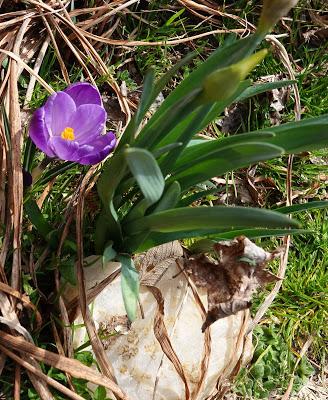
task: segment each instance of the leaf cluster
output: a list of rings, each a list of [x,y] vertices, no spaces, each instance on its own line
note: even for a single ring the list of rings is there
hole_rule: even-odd
[[[305,232],[298,229],[298,223],[283,214],[294,212],[292,208],[273,211],[254,208],[216,206],[212,207],[190,207],[194,200],[193,193],[201,198],[210,193],[198,189],[212,178],[258,162],[289,154],[323,148],[328,145],[328,116],[319,117],[228,137],[222,139],[206,140],[195,139],[195,135],[200,132],[220,114],[231,103],[245,99],[273,88],[288,85],[291,81],[268,84],[252,85],[250,80],[244,79],[261,59],[263,52],[253,53],[263,38],[262,34],[256,33],[244,39],[229,41],[219,48],[182,81],[144,125],[143,121],[158,95],[181,67],[187,64],[196,56],[191,53],[155,82],[155,74],[152,70],[145,76],[144,87],[138,109],[123,134],[113,157],[106,162],[98,180],[98,193],[102,203],[102,211],[98,219],[95,234],[96,250],[99,255],[105,251],[109,240],[113,249],[122,254],[134,254],[171,240],[195,237],[209,237],[215,240],[245,234],[249,237],[283,235]],[[129,316],[133,318],[138,288],[137,273],[131,273],[134,267],[128,256],[124,256],[123,271],[130,271],[124,280],[125,303],[130,311]],[[133,305],[127,305],[131,300]]]

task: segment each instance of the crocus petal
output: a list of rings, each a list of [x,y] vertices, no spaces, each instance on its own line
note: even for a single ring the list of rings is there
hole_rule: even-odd
[[[77,161],[78,158],[77,155],[78,150],[79,146],[77,142],[75,141],[66,140],[64,139],[59,136],[54,136],[50,138],[49,143],[57,157],[63,160],[70,161]]]
[[[102,102],[100,94],[97,88],[88,83],[84,82],[80,82],[71,85],[63,91],[67,94],[73,99],[77,107],[84,104],[95,104],[101,106]]]
[[[73,113],[75,113],[76,109],[75,103],[69,95],[63,92],[57,92],[49,97],[44,107],[45,111],[45,123],[49,132],[50,136],[60,136],[64,129],[69,126],[68,123]]]
[[[93,145],[92,141],[96,139],[104,130],[105,128],[106,117],[107,115],[103,107],[97,105],[91,104],[86,105],[81,105],[72,116],[69,122],[69,126],[74,129],[75,139],[81,144],[85,144],[87,143]]]
[[[46,126],[45,121],[45,108],[41,107],[35,111],[32,117],[29,128],[29,135],[31,139],[37,147],[50,157],[54,157],[55,155],[51,148],[48,144],[49,138],[49,132]]]
[[[77,162],[85,165],[96,164],[100,162],[107,157],[109,153],[113,150],[116,144],[116,138],[113,132],[109,132],[105,135],[102,135],[92,143],[92,145],[87,144],[80,146],[77,154],[78,158]]]

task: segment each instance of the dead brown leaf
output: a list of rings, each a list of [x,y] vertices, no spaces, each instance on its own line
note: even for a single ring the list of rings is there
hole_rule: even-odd
[[[276,257],[280,254],[280,249],[270,254],[257,246],[248,239],[244,237],[240,237],[231,241],[218,243],[214,245],[214,249],[219,259],[218,263],[213,261],[203,254],[199,255],[184,262],[184,266],[187,272],[198,287],[206,287],[208,291],[208,310],[206,318],[201,330],[203,331],[217,320],[236,313],[241,310],[249,308],[251,304],[251,298],[256,289],[269,283],[278,281],[280,279],[268,271],[264,269],[268,261]]]

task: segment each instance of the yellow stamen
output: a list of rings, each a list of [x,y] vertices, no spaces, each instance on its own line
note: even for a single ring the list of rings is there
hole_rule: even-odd
[[[70,127],[67,127],[62,131],[61,136],[63,139],[71,141],[75,139],[74,130],[74,129]]]

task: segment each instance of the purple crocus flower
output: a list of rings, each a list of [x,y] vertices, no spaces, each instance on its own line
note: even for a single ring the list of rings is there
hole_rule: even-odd
[[[107,115],[102,103],[101,97],[99,92],[95,87],[88,83],[76,83],[69,86],[63,91],[57,92],[49,97],[44,106],[35,111],[31,120],[29,131],[31,139],[39,149],[43,151],[48,157],[57,157],[63,160],[77,162],[81,164],[87,165],[99,163],[114,149],[116,142],[115,134],[111,131],[105,134],[105,126]]]

